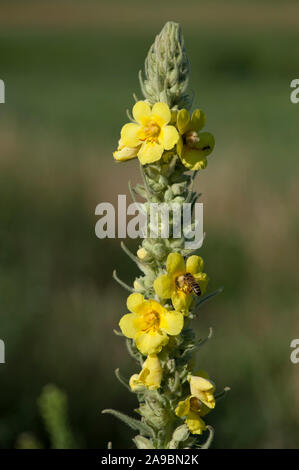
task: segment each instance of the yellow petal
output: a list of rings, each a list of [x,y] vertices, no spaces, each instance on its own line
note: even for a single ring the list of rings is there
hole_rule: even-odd
[[[144,384],[141,380],[140,382],[140,376],[139,374],[136,374],[132,375],[129,381],[129,385],[131,389],[131,390],[136,391],[141,390],[144,388]]]
[[[154,282],[154,288],[157,295],[162,299],[166,299],[171,298],[172,293],[174,289],[174,283],[171,277],[166,274],[158,277]]]
[[[204,264],[203,260],[200,256],[194,255],[189,257],[188,258],[186,262],[186,271],[192,274],[196,274],[197,273],[202,272]]]
[[[209,280],[209,278],[207,274],[205,273],[197,273],[193,275],[196,281],[200,286],[202,294],[204,294],[206,290]]]
[[[203,132],[198,134],[199,142],[195,146],[199,149],[203,151],[204,156],[208,156],[213,150],[215,145],[215,141],[214,137],[211,133],[205,132]]]
[[[134,313],[130,313],[125,315],[124,315],[121,319],[119,323],[120,328],[122,332],[126,337],[134,339],[139,330],[138,327],[138,319],[136,314]]]
[[[139,146],[137,147],[124,147],[121,149],[114,152],[113,153],[115,160],[120,161],[126,161],[130,159],[136,158],[139,150]]]
[[[161,351],[162,347],[168,343],[169,339],[165,332],[157,331],[148,333],[140,332],[135,336],[136,345],[140,352],[145,355],[152,354],[157,354]]]
[[[125,146],[132,147],[136,147],[141,144],[141,143],[138,137],[138,132],[140,129],[140,125],[138,124],[132,123],[128,123],[123,126],[121,130],[121,139],[124,145]]]
[[[186,423],[188,427],[192,434],[201,434],[206,430],[206,426],[204,421],[201,419],[199,414],[195,412],[191,411],[187,414]]]
[[[190,390],[192,395],[196,397],[209,408],[215,408],[215,399],[213,393],[215,390],[215,386],[213,382],[205,378],[197,376],[191,376],[190,381]]]
[[[203,377],[199,376],[191,376],[190,379],[190,388],[191,394],[197,396],[198,393],[208,391],[214,391],[215,387],[213,382]]]
[[[175,290],[172,295],[171,298],[173,306],[174,307],[176,311],[180,311],[184,313],[185,314],[187,313],[190,307],[193,300],[192,294],[187,294],[179,290]]]
[[[180,158],[182,155],[184,146],[182,137],[180,135],[179,141],[178,139],[177,148],[176,146],[177,153],[179,156]]]
[[[151,115],[151,108],[149,104],[147,102],[143,101],[138,101],[134,106],[132,112],[134,118],[138,123],[143,124]]]
[[[164,126],[161,131],[159,138],[159,142],[166,150],[170,150],[171,149],[175,146],[179,139],[179,135],[177,130],[174,126],[168,125],[169,126]]]
[[[127,308],[132,312],[138,313],[141,307],[145,300],[143,295],[139,293],[132,293],[127,299]]]
[[[190,123],[190,116],[189,112],[185,109],[181,109],[178,113],[177,118],[177,126],[180,133],[182,135],[187,131],[189,123]]]
[[[177,110],[171,110],[171,117],[170,124],[176,125],[178,112]]]
[[[175,311],[166,311],[162,318],[161,317],[160,328],[163,330],[168,334],[173,336],[178,335],[181,331],[183,327],[184,323],[184,318],[182,313]]]
[[[144,142],[141,147],[138,153],[138,157],[142,165],[148,164],[160,160],[161,157],[163,152],[163,147],[162,145],[155,142]]]
[[[186,146],[184,146],[183,149],[182,153],[180,156],[181,160],[185,167],[189,169],[194,171],[198,171],[206,168],[207,164],[207,160],[203,153],[203,151],[198,149],[193,149]]]
[[[159,360],[157,356],[158,355],[149,355],[143,365],[143,369],[147,375],[143,375],[145,384],[149,389],[158,389],[160,386],[162,378],[162,368]]]
[[[198,131],[202,129],[205,126],[206,122],[206,118],[205,114],[202,110],[198,109],[195,109],[192,115],[190,128],[193,130]]]
[[[155,104],[154,105],[152,109],[152,114],[153,118],[157,117],[159,118],[158,120],[161,125],[164,125],[169,123],[171,119],[171,113],[169,107],[166,103],[159,102]]]
[[[184,273],[185,271],[185,264],[184,259],[181,254],[177,253],[170,253],[167,258],[166,267],[167,271],[170,275],[174,275]]]
[[[152,299],[150,299],[146,302],[147,304],[147,312],[144,313],[151,312],[157,312],[161,315],[164,315],[165,312],[167,312],[166,308],[156,301]]]
[[[186,400],[182,401],[179,402],[175,410],[176,415],[182,418],[186,416],[189,413],[190,409],[190,397],[191,399],[190,395]]]

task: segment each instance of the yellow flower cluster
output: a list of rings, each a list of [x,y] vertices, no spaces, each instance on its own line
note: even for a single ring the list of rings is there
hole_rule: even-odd
[[[171,112],[170,108],[166,103],[158,102],[151,107],[146,101],[139,101],[133,106],[132,114],[135,122],[125,124],[122,128],[118,148],[113,154],[116,161],[125,161],[137,157],[140,161],[142,165],[153,163],[160,160],[165,151],[171,151],[179,156],[184,166],[190,170],[197,171],[206,167],[207,163],[206,157],[212,152],[215,144],[214,137],[208,132],[198,132],[204,127],[206,120],[205,114],[200,110],[196,108],[191,117],[189,112],[185,109]]]
[[[151,299],[146,300],[141,293],[134,293],[129,296],[127,300],[127,306],[130,312],[121,318],[119,325],[123,334],[127,337],[135,340],[136,345],[140,352],[144,355],[158,354],[169,341],[169,336],[174,336],[179,335],[184,325],[184,315],[188,314],[194,295],[187,284],[184,284],[184,275],[188,273],[201,288],[201,293],[204,293],[208,282],[208,278],[206,274],[202,272],[203,268],[203,261],[201,257],[194,255],[188,258],[185,264],[183,256],[178,253],[172,253],[167,256],[166,267],[167,273],[160,275],[154,282],[154,288],[158,297],[164,300],[171,299],[173,304],[174,310],[168,309],[155,300]]]
[[[166,273],[161,274],[154,282],[154,288],[157,296],[164,300],[171,299],[174,310],[170,310],[154,299],[145,299],[141,293],[132,293],[127,300],[127,306],[130,313],[124,315],[119,323],[122,333],[128,338],[133,339],[140,352],[147,357],[143,364],[141,372],[132,376],[129,383],[132,390],[138,392],[144,389],[155,390],[161,386],[163,371],[158,355],[162,349],[169,342],[169,338],[180,334],[184,325],[184,318],[188,313],[191,306],[194,294],[185,288],[180,281],[186,273],[191,274],[200,287],[204,294],[208,281],[208,277],[203,271],[203,259],[199,256],[189,256],[185,262],[183,257],[178,253],[172,253],[168,255],[166,266]],[[213,394],[215,388],[212,382],[201,373],[196,376],[189,376],[191,394],[184,401],[180,401],[175,411],[178,416],[186,419],[186,423],[190,431],[194,434],[201,434],[206,428],[202,417],[215,407],[215,400]]]

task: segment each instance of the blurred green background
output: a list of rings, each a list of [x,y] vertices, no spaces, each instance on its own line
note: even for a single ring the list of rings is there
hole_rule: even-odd
[[[214,338],[200,352],[196,360],[200,368],[208,370],[220,389],[227,385],[233,389],[207,420],[217,430],[213,448],[299,448],[299,367],[290,362],[290,341],[299,337],[298,256],[299,217],[298,212],[298,143],[299,106],[290,103],[290,82],[299,75],[299,2],[174,1],[36,1],[0,1],[0,77],[6,83],[6,103],[0,106],[0,333],[6,345],[6,364],[0,366],[0,448],[15,447],[22,432],[32,432],[46,447],[50,444],[37,408],[37,399],[44,385],[52,382],[66,392],[69,400],[69,420],[79,447],[104,448],[110,440],[115,448],[131,447],[132,433],[113,417],[99,414],[102,408],[114,408],[130,414],[137,403],[133,394],[129,394],[116,379],[113,372],[118,366],[125,377],[137,370],[126,352],[124,342],[112,332],[125,310],[126,293],[112,279],[112,270],[117,267],[120,277],[130,283],[138,273],[135,267],[120,249],[119,240],[98,240],[94,234],[96,204],[105,201],[116,203],[117,194],[128,194],[127,180],[140,181],[136,161],[121,165],[113,162],[112,153],[116,146],[121,125],[127,121],[125,110],[133,105],[132,92],[140,95],[137,73],[155,36],[169,19],[181,23],[191,64],[191,87],[196,95],[195,104],[205,110],[208,120],[206,129],[216,136],[216,147],[207,169],[197,178],[197,189],[203,192],[205,241],[202,252],[211,281],[210,291],[222,285],[225,292],[207,305],[195,326],[199,336],[205,336],[210,326],[214,327]],[[128,246],[135,250],[136,244],[128,239]]]

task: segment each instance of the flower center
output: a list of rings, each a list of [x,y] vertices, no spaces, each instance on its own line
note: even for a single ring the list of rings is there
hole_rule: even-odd
[[[196,131],[188,131],[185,136],[186,145],[191,148],[196,148],[196,146],[199,142],[200,140]]]
[[[176,277],[175,281],[176,289],[181,291],[185,293],[185,294],[189,294],[192,293],[192,289],[190,285],[186,280],[187,278],[186,274],[183,274]]]
[[[190,400],[190,407],[192,411],[199,411],[201,407],[201,403],[198,398],[194,397],[193,396]]]
[[[152,121],[154,120],[150,121],[144,126],[143,130],[145,138],[144,140],[154,141],[157,140],[161,130],[159,125],[154,121]]]
[[[160,323],[160,316],[158,312],[154,311],[149,311],[144,317],[144,326],[143,331],[153,330],[155,331],[159,329]]]

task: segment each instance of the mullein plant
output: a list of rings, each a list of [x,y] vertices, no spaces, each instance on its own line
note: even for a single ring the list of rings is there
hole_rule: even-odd
[[[141,368],[128,380],[124,379],[116,369],[116,375],[120,382],[136,395],[139,403],[137,413],[140,419],[135,419],[115,410],[109,409],[102,411],[114,415],[138,432],[133,441],[138,449],[182,449],[197,447],[208,448],[213,440],[213,428],[206,424],[206,416],[214,410],[217,399],[223,396],[228,388],[217,394],[215,385],[206,372],[194,369],[194,355],[211,336],[212,331],[205,339],[197,339],[192,324],[204,302],[219,293],[221,289],[205,295],[209,279],[204,270],[204,260],[185,246],[185,237],[173,238],[170,231],[169,238],[153,238],[149,235],[144,238],[135,257],[123,243],[122,248],[136,263],[143,275],[135,279],[133,287],[128,286],[114,273],[115,279],[131,292],[127,300],[128,313],[121,317],[119,324],[120,330],[115,333],[126,338],[127,349]],[[143,184],[132,187],[129,182],[129,189],[134,202],[137,195],[145,199],[144,206],[149,213],[150,203],[179,204],[190,203],[192,208],[200,195],[193,191],[193,183],[196,174],[206,168],[209,155],[214,149],[214,136],[202,130],[206,123],[206,115],[199,109],[191,110],[193,98],[187,91],[190,71],[189,63],[180,26],[169,21],[156,38],[146,57],[144,75],[140,71],[139,79],[144,100],[139,100],[134,96],[136,102],[128,116],[131,121],[122,127],[117,150],[113,154],[116,162],[123,162],[135,158],[139,160]],[[189,284],[185,282],[187,272],[199,288],[200,296],[195,295]]]

